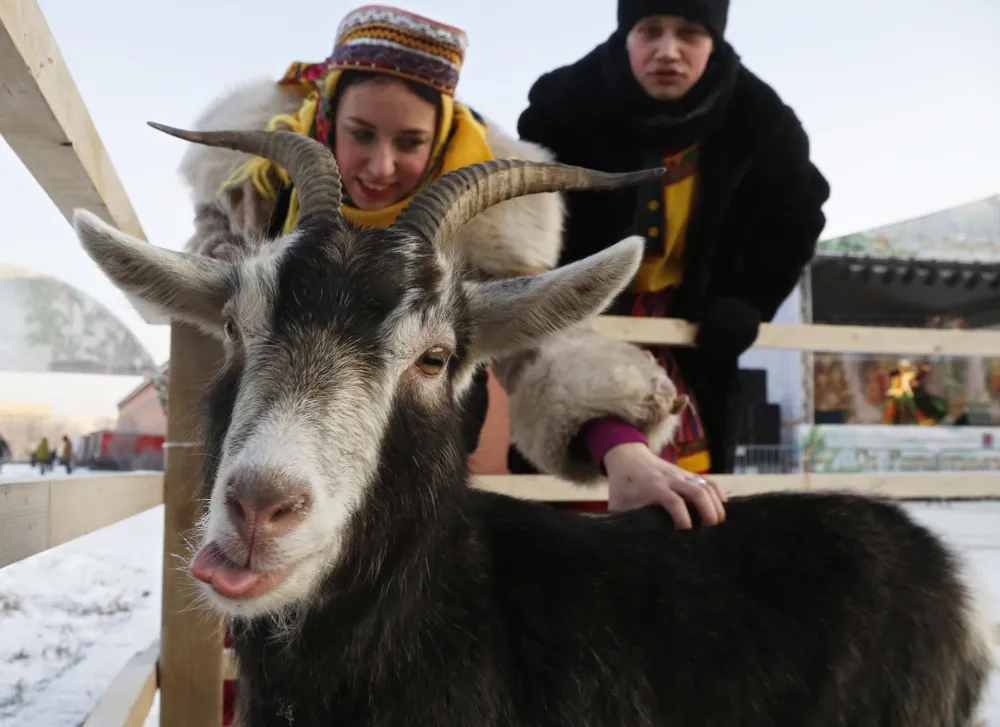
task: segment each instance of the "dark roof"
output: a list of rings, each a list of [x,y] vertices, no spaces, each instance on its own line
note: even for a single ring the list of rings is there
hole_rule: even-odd
[[[939,315],[965,318],[973,328],[1000,322],[1000,261],[958,261],[846,255],[842,256],[817,256],[810,267],[814,322],[866,325],[924,325],[927,319]]]

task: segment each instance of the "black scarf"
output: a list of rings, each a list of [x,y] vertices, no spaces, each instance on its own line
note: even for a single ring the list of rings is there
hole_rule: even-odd
[[[723,41],[717,46],[701,79],[680,100],[668,102],[652,99],[643,89],[631,71],[623,34],[617,30],[607,40],[574,64],[557,69],[541,77],[531,89],[528,100],[533,105],[573,120],[590,133],[633,139],[641,152],[647,153],[686,147],[700,140],[713,131],[723,118],[741,67],[740,58],[728,42]]]

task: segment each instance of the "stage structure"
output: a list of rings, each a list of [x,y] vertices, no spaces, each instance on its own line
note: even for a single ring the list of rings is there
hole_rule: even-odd
[[[944,469],[1000,470],[1000,357],[969,355],[943,347],[917,356],[908,352],[862,353],[812,352],[802,355],[803,390],[807,393],[797,443],[815,457],[811,463],[817,471]],[[822,241],[801,287],[803,320],[818,324],[964,330],[1000,329],[1000,194],[901,222]]]

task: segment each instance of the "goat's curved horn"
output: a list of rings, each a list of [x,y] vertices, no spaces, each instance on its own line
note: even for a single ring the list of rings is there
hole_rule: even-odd
[[[484,210],[503,201],[530,194],[568,190],[597,189],[610,189],[643,183],[660,177],[667,171],[660,167],[625,173],[607,173],[559,163],[504,159],[498,159],[473,164],[450,172],[440,177],[417,195],[398,216],[395,225],[409,229],[436,243],[447,240],[463,225]]]
[[[318,215],[341,216],[342,193],[341,177],[335,158],[331,150],[321,143],[307,136],[288,131],[249,130],[245,131],[187,131],[152,122],[146,122],[153,128],[181,139],[210,146],[225,147],[262,157],[274,162],[286,170],[296,188],[299,202],[299,220]]]

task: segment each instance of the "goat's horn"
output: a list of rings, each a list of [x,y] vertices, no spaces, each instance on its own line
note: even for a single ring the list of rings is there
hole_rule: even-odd
[[[335,158],[331,150],[321,143],[307,136],[288,131],[249,130],[245,131],[213,131],[209,132],[181,130],[154,122],[146,122],[153,128],[181,139],[210,146],[225,147],[268,159],[286,170],[297,190],[299,205],[299,220],[318,215],[341,216],[342,193],[341,177]]]
[[[610,189],[643,183],[657,178],[665,174],[665,169],[658,168],[615,174],[552,162],[539,162],[523,160],[499,159],[473,164],[450,172],[440,177],[417,195],[398,216],[396,225],[407,228],[436,243],[446,241],[463,225],[485,209],[504,201],[529,194],[582,189]]]

